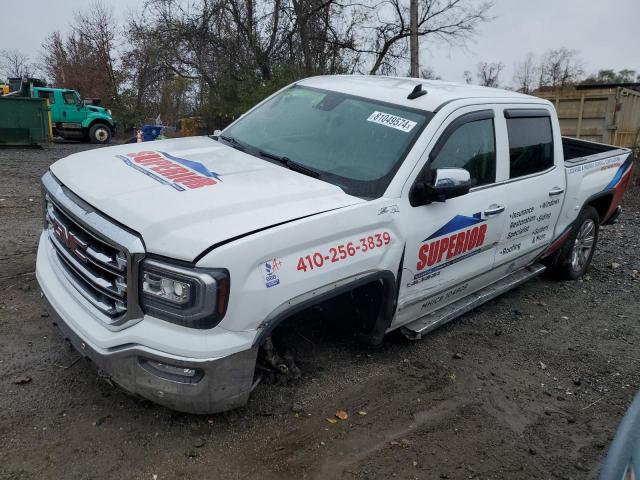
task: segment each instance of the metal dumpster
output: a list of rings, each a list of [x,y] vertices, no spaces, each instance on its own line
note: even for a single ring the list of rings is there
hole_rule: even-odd
[[[49,108],[47,99],[29,98],[9,95],[0,97],[0,146],[42,146],[49,143],[52,137]]]
[[[640,149],[640,83],[630,84],[578,85],[571,89],[540,90],[534,91],[534,95],[548,100],[554,103],[559,118],[562,135],[572,137],[634,149]]]

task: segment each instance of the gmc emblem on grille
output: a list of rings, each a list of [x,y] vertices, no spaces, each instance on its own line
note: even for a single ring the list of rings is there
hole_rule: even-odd
[[[55,235],[62,244],[66,246],[69,251],[76,257],[84,262],[87,260],[83,251],[87,245],[71,231],[69,230],[56,219],[52,219],[53,231]]]

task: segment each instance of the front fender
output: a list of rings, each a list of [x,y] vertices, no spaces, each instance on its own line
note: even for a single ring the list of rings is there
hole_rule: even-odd
[[[98,113],[89,113],[83,122],[82,125],[83,128],[90,128],[91,125],[97,121],[107,124],[113,131],[115,124],[112,118],[108,116]]]
[[[396,210],[384,208],[389,201],[381,199],[311,216],[239,238],[214,249],[197,262],[198,267],[225,268],[230,271],[231,287],[227,312],[219,327],[232,331],[259,331],[265,324],[265,320],[269,319],[285,305],[291,306],[310,292],[315,292],[316,298],[327,289],[336,295],[336,286],[342,286],[342,280],[353,279],[375,272],[397,272],[405,243],[395,221]]]

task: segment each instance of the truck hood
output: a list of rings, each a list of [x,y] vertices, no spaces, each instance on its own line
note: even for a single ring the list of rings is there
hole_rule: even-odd
[[[101,114],[106,116],[109,115],[108,111],[106,108],[98,106],[92,105],[86,105],[87,109],[92,112]]]
[[[314,214],[365,201],[346,194],[337,186],[318,180],[244,153],[207,137],[186,138],[124,145],[93,150],[75,154],[60,160],[51,166],[52,173],[75,194],[98,210],[140,234],[149,252],[183,260],[191,261],[209,247],[242,235]]]

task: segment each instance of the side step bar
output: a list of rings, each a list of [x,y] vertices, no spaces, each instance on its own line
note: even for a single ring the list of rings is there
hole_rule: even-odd
[[[546,267],[541,264],[535,264],[524,269],[519,270],[484,288],[451,304],[426,315],[400,328],[402,332],[407,338],[417,340],[429,332],[470,311],[498,296],[518,286],[532,278],[539,275],[545,271]]]

